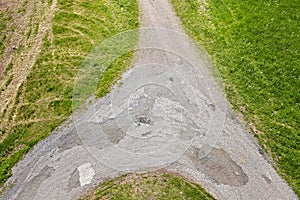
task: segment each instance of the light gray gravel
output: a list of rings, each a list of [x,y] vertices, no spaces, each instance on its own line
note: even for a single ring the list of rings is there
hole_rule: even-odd
[[[77,112],[63,125],[57,129],[53,135],[38,144],[13,170],[13,175],[6,184],[14,183],[13,187],[7,190],[2,199],[44,199],[76,199],[90,188],[109,178],[116,177],[127,172],[142,172],[162,169],[183,175],[199,183],[218,199],[276,200],[297,199],[296,195],[286,183],[276,172],[266,158],[265,154],[242,124],[232,113],[231,109],[221,89],[217,86],[218,78],[216,71],[212,71],[206,55],[184,33],[179,22],[167,0],[140,0],[141,20],[144,27],[139,32],[140,38],[136,53],[136,57],[133,68],[125,73],[121,81],[122,85],[117,87],[105,98],[94,100],[83,110]],[[211,73],[216,73],[213,79]]]

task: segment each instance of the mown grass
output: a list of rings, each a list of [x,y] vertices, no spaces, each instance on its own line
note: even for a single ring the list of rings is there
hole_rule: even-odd
[[[183,178],[173,175],[165,173],[148,173],[150,174],[135,175],[131,174],[129,175],[125,175],[116,179],[107,181],[101,184],[96,188],[85,196],[80,199],[89,200],[103,199],[118,200],[143,200],[147,199],[156,200],[174,200],[178,199],[195,200],[213,200],[214,198],[209,194],[200,186],[194,183],[189,182]]]
[[[11,174],[12,167],[39,141],[43,139],[47,136],[72,113],[72,93],[74,84],[74,80],[81,65],[87,55],[91,51],[104,40],[120,32],[138,27],[138,7],[135,0],[121,0],[117,1],[109,0],[96,0],[92,1],[88,0],[73,1],[69,0],[58,0],[58,2],[52,27],[52,33],[48,33],[43,42],[42,50],[24,83],[20,87],[17,97],[14,111],[10,115],[16,115],[16,119],[9,129],[0,130],[1,136],[7,135],[0,145],[0,184],[3,184]],[[128,54],[110,65],[101,77],[101,80],[98,86],[99,96],[102,96],[109,92],[112,85],[119,78],[130,62],[131,58]]]
[[[257,1],[209,0],[205,1],[191,0],[172,0],[176,11],[188,33],[207,50],[218,69],[225,83],[225,87],[228,97],[234,108],[242,113],[261,144],[273,157],[279,172],[288,182],[300,197],[300,123],[299,107],[300,95],[299,91],[300,85],[300,65],[299,61],[300,55],[300,4],[298,0],[287,0],[279,1],[275,0]]]

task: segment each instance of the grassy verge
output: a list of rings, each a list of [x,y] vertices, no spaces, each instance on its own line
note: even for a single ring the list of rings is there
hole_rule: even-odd
[[[300,66],[299,62],[300,54],[300,10],[299,1],[295,0],[271,1],[257,1],[209,0],[205,1],[191,0],[172,0],[176,11],[188,33],[207,50],[215,64],[218,68],[224,81],[227,95],[234,108],[242,113],[261,144],[273,157],[279,172],[288,182],[300,197],[300,125],[299,105],[300,95],[299,90]]]
[[[112,200],[116,199],[121,200],[140,200],[149,199],[153,200],[186,199],[211,200],[215,199],[210,195],[202,188],[198,185],[194,183],[189,182],[180,177],[175,176],[170,174],[162,173],[149,173],[151,174],[135,175],[126,175],[113,180],[106,181],[91,192],[82,198],[86,200],[103,199],[108,199]]]
[[[27,152],[39,141],[43,139],[47,136],[72,113],[72,93],[74,81],[78,70],[86,55],[105,39],[122,31],[138,27],[138,8],[135,0],[121,0],[117,1],[109,0],[96,0],[92,1],[88,0],[73,1],[69,0],[58,0],[52,27],[52,31],[48,33],[43,42],[42,49],[26,80],[20,87],[16,98],[15,108],[9,116],[15,116],[14,124],[10,124],[10,128],[3,128],[0,132],[3,138],[0,144],[0,184],[3,184],[11,174],[11,169],[23,156]],[[130,62],[131,56],[126,55],[114,62],[102,76],[98,88],[99,97],[105,95],[120,76]]]
[[[100,78],[97,91],[96,93],[97,97],[102,97],[108,94],[113,85],[115,85],[117,82],[121,77],[123,73],[126,69],[126,67],[130,65],[132,61],[133,56],[133,52],[129,52],[116,59],[103,73]]]

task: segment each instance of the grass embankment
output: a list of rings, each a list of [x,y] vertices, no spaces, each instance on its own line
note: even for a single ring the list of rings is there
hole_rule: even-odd
[[[273,158],[279,172],[288,182],[300,197],[300,124],[299,105],[300,95],[299,91],[300,65],[299,61],[300,55],[300,5],[298,0],[269,1],[256,1],[210,0],[206,1],[190,0],[172,0],[176,11],[188,33],[207,50],[215,64],[219,70],[224,81],[227,95],[234,108],[243,113],[245,119],[263,147]]]
[[[202,200],[213,200],[214,198],[210,195],[202,188],[198,185],[187,181],[179,177],[170,174],[162,173],[149,173],[151,174],[135,175],[127,175],[120,177],[116,179],[107,181],[100,185],[91,192],[81,199],[88,200],[102,199],[119,200],[143,200],[148,199],[155,200],[186,199],[195,200],[193,199]]]
[[[88,0],[73,1],[69,0],[58,0],[51,31],[45,37],[39,56],[26,79],[19,88],[16,98],[14,108],[8,116],[14,116],[14,121],[10,124],[10,128],[2,127],[1,134],[0,155],[0,184],[3,184],[11,174],[11,169],[23,156],[27,152],[39,141],[47,136],[72,113],[72,93],[74,81],[78,70],[86,55],[105,39],[122,31],[138,27],[138,8],[136,0],[96,0],[92,1]],[[130,60],[130,56],[127,55],[113,63],[103,74],[98,89],[98,95],[101,96],[105,95],[120,76],[125,69]]]

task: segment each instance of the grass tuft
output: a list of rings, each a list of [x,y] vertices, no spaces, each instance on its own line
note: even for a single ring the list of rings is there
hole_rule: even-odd
[[[142,200],[146,199],[157,200],[181,199],[194,200],[194,199],[201,200],[213,200],[214,198],[203,189],[200,185],[193,183],[189,182],[183,178],[171,174],[163,173],[153,173],[137,175],[133,174],[125,175],[115,179],[107,181],[101,184],[90,192],[85,196],[80,199],[87,200],[103,199],[116,200]]]

